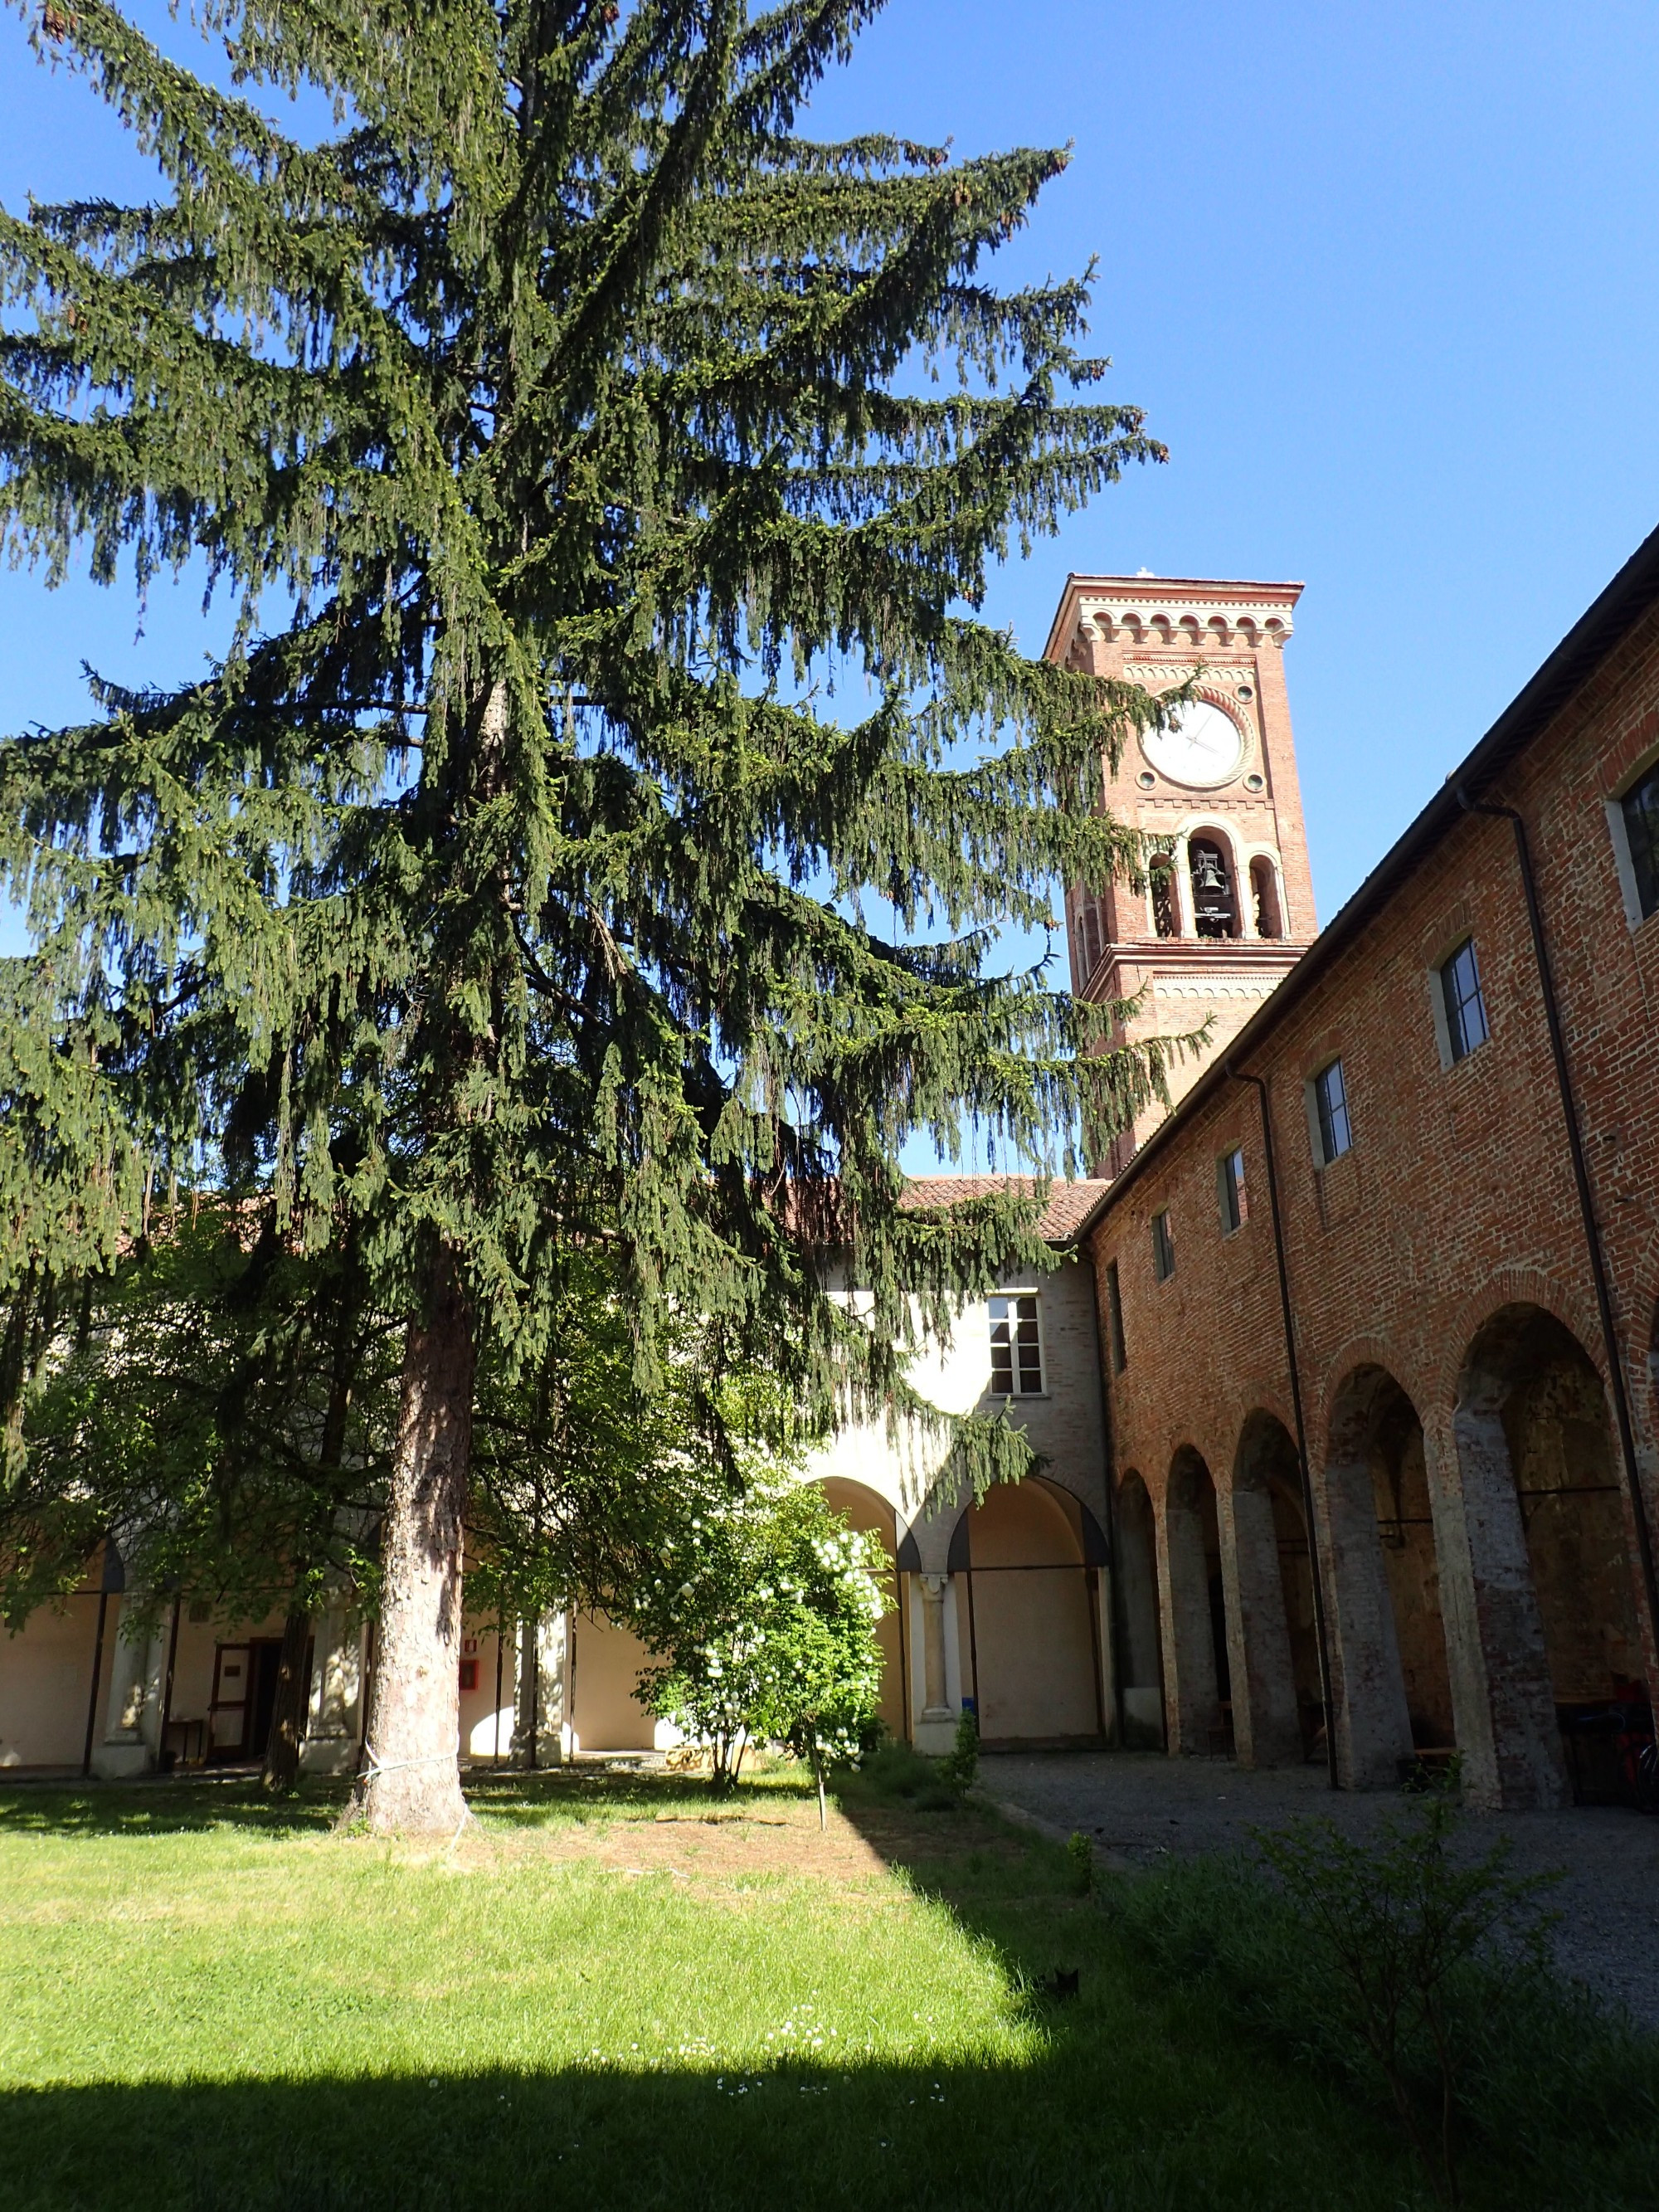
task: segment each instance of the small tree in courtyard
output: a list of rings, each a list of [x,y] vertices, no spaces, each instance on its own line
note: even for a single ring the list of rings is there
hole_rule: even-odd
[[[362,1810],[378,1826],[454,1829],[463,1536],[479,1372],[534,1372],[547,1352],[563,1248],[601,1239],[615,1249],[638,1378],[651,1382],[670,1316],[707,1316],[732,1362],[786,1371],[813,1420],[903,1405],[908,1353],[1007,1265],[1043,1267],[1036,1191],[933,1216],[898,1206],[906,1139],[978,1125],[1015,1153],[1066,1164],[1078,1112],[1109,1133],[1150,1095],[1157,1048],[1105,1052],[1107,1018],[994,958],[999,927],[1048,924],[1054,879],[1101,885],[1139,851],[1102,808],[1101,753],[1153,711],[1141,692],[1035,660],[977,617],[994,560],[1045,532],[1152,447],[1136,413],[1091,396],[1107,365],[1079,351],[1088,294],[1073,280],[998,292],[985,270],[1066,159],[1038,149],[966,161],[895,137],[821,144],[797,130],[802,102],[876,9],[873,0],[205,0],[191,15],[229,70],[228,90],[194,76],[106,0],[28,9],[42,58],[85,76],[161,171],[154,204],[41,206],[0,217],[0,531],[55,581],[82,552],[100,581],[202,562],[236,612],[230,647],[204,675],[141,694],[96,680],[89,720],[0,744],[0,884],[27,895],[34,948],[0,990],[18,1112],[52,1145],[0,1146],[0,1194],[29,1232],[0,1255],[0,1293],[23,1285],[21,1375],[61,1278],[114,1245],[141,1189],[218,1185],[222,1131],[244,1133],[284,1234],[313,1250],[348,1232],[402,1339]],[[1017,1430],[971,1415],[949,1424],[958,1469],[978,1486],[1029,1464]],[[307,87],[337,120],[318,143],[284,132],[267,112]],[[848,1267],[868,1296],[856,1316],[834,1295]]]
[[[716,1790],[733,1787],[750,1743],[783,1743],[811,1764],[824,1820],[823,1764],[854,1756],[878,1707],[883,1661],[875,1629],[887,1605],[882,1591],[888,1565],[878,1536],[852,1532],[815,1486],[792,1483],[752,1479],[744,1492],[696,1516],[670,1547],[631,1611],[632,1622],[662,1660],[643,1677],[640,1695],[649,1709],[711,1745]]]

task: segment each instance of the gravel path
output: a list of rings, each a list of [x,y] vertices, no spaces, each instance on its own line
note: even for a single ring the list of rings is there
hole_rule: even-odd
[[[1391,1794],[1332,1792],[1322,1767],[1252,1771],[1226,1761],[1135,1753],[1006,1753],[984,1755],[980,1770],[981,1793],[1006,1811],[1066,1835],[1079,1829],[1091,1835],[1109,1864],[1145,1867],[1171,1853],[1191,1855],[1245,1844],[1251,1825],[1270,1826],[1299,1814],[1326,1814],[1347,1833],[1361,1836],[1401,1802]],[[1564,1917],[1556,1934],[1560,1969],[1605,1996],[1624,2002],[1638,2019],[1659,2028],[1659,1820],[1619,1809],[1468,1815],[1471,1840],[1512,1837],[1517,1870],[1566,1869],[1553,1902]]]

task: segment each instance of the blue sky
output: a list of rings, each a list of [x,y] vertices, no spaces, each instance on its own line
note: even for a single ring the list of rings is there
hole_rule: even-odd
[[[1320,913],[1328,916],[1659,517],[1659,10],[1624,0],[1572,9],[1520,1],[1162,0],[1159,7],[897,0],[814,102],[817,133],[875,128],[953,139],[961,152],[1073,141],[1075,159],[997,269],[1009,283],[1099,258],[1093,341],[1117,362],[1111,392],[1143,404],[1172,462],[1133,477],[998,578],[986,611],[1037,649],[1068,568],[1304,579],[1289,671]],[[182,675],[204,649],[198,586],[156,593],[140,641],[131,597],[0,569],[0,730],[77,714],[82,657],[125,678]],[[0,19],[0,200],[146,190],[146,172],[82,88],[38,70],[11,13]]]

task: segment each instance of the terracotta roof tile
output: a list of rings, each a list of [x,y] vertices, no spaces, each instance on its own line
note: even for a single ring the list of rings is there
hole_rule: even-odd
[[[900,1203],[905,1210],[942,1209],[1006,1190],[1031,1191],[1037,1180],[1029,1176],[991,1175],[954,1175],[917,1177],[908,1180]],[[1111,1188],[1109,1178],[1067,1180],[1053,1179],[1048,1184],[1047,1201],[1038,1226],[1044,1240],[1052,1243],[1072,1243]]]

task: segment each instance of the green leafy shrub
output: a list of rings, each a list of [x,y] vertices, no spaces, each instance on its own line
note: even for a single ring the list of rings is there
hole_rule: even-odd
[[[941,1781],[958,1796],[964,1795],[976,1779],[979,1757],[979,1732],[976,1713],[965,1706],[958,1717],[953,1750],[938,1762],[937,1771]]]
[[[1443,1797],[1432,1797],[1425,1814],[1391,1823],[1377,1840],[1357,1844],[1320,1821],[1258,1838],[1261,1858],[1194,1859],[1111,1887],[1108,1905],[1131,1944],[1292,2061],[1328,2075],[1362,2100],[1387,2107],[1411,2136],[1441,2200],[1461,2202],[1463,2171],[1478,2154],[1484,2178],[1499,2163],[1524,2175],[1525,2203],[1584,2208],[1649,2204],[1659,2144],[1659,2042],[1552,1971],[1543,1956],[1540,1884],[1510,1874],[1503,1850],[1473,1856],[1448,1851],[1456,1816]]]
[[[877,1537],[852,1531],[816,1487],[757,1471],[742,1493],[707,1507],[676,1545],[665,1546],[658,1572],[634,1600],[629,1619],[663,1662],[644,1673],[638,1695],[649,1710],[712,1745],[715,1790],[734,1787],[749,1744],[782,1743],[812,1766],[823,1819],[825,1762],[856,1759],[879,1697],[883,1660],[875,1627],[886,1607],[881,1587],[886,1563]]]
[[[1092,1839],[1082,1831],[1074,1831],[1068,1838],[1066,1848],[1072,1883],[1078,1895],[1085,1896],[1092,1891],[1094,1873],[1094,1851]]]

